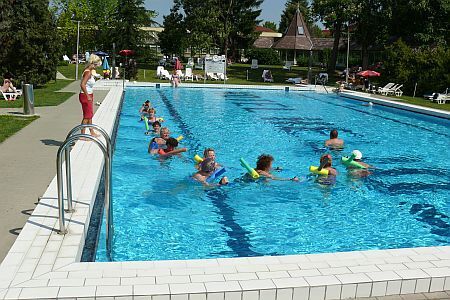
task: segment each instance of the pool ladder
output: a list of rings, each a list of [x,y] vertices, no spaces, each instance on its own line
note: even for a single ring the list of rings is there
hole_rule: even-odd
[[[74,127],[68,134],[65,140],[58,150],[56,163],[57,169],[58,208],[59,214],[59,234],[64,234],[68,233],[65,223],[64,213],[66,212],[71,213],[75,211],[73,207],[71,173],[70,150],[73,143],[81,139],[93,141],[102,151],[105,161],[104,167],[105,181],[105,197],[104,204],[106,212],[106,248],[108,257],[111,258],[113,231],[114,233],[113,222],[113,215],[111,194],[112,188],[111,181],[112,159],[112,149],[111,140],[107,132],[99,126],[92,124],[81,124],[81,125]],[[63,154],[65,154],[66,170],[67,200],[67,210],[64,209],[63,189],[63,169],[62,165],[63,161]],[[85,128],[92,128],[102,134],[106,142],[106,147],[101,140],[88,134],[75,133]]]

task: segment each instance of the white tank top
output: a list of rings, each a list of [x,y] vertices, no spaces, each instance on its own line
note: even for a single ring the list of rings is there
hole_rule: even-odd
[[[89,94],[93,94],[93,88],[96,82],[94,77],[92,74],[86,83],[86,89],[88,93]]]

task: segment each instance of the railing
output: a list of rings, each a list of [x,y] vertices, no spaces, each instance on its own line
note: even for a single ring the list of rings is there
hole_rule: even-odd
[[[70,146],[76,141],[82,139],[93,141],[102,150],[105,160],[104,170],[105,178],[105,196],[106,224],[106,247],[108,256],[111,256],[113,231],[113,217],[111,193],[112,189],[111,181],[112,159],[112,151],[111,140],[107,132],[97,125],[89,124],[82,124],[72,129],[68,134],[66,139],[57,151],[57,177],[59,221],[59,234],[65,234],[68,232],[65,225],[64,212],[74,212],[72,200],[71,164],[70,159]],[[105,146],[101,140],[88,134],[74,134],[83,128],[94,128],[104,136],[107,145]],[[63,187],[63,172],[62,167],[63,157],[63,153],[65,154],[66,170],[67,198],[67,210],[64,210]]]

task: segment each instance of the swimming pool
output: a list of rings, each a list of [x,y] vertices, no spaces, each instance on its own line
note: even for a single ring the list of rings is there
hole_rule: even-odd
[[[115,222],[114,252],[113,257],[115,261],[182,259],[293,254],[442,245],[450,245],[450,227],[449,172],[448,149],[450,133],[448,121],[379,106],[365,107],[359,102],[316,93],[237,89],[233,90],[188,88],[178,89],[129,88],[126,93],[117,136],[113,165],[113,194]],[[340,173],[335,186],[322,186],[311,180],[301,182],[237,183],[217,189],[206,189],[186,179],[194,172],[192,157],[207,147],[215,147],[218,161],[227,167],[227,176],[232,179],[241,177],[243,171],[238,162],[242,156],[253,166],[260,153],[271,153],[275,158],[275,166],[282,166],[284,170],[276,175],[287,177],[308,175],[308,165],[317,165],[320,155],[328,151],[322,145],[331,128],[337,128],[347,145],[343,152],[331,152]],[[183,134],[182,146],[190,148],[184,156],[162,161],[150,157],[146,152],[150,137],[144,135],[144,123],[138,122],[137,111],[144,99],[151,99],[158,116],[163,116],[174,137]],[[339,164],[339,157],[354,149],[362,150],[366,162],[378,167],[371,176],[359,179],[348,176],[343,166]],[[102,229],[96,261],[107,261],[104,245],[104,229]]]

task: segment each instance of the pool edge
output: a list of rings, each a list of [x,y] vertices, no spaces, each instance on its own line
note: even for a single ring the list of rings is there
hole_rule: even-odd
[[[298,255],[165,261],[125,262],[79,262],[89,219],[93,205],[86,200],[95,198],[101,175],[103,162],[101,152],[87,143],[82,143],[74,148],[72,152],[74,190],[77,212],[73,214],[69,225],[70,235],[60,236],[52,231],[57,225],[54,205],[56,192],[54,179],[3,262],[0,266],[0,299],[39,299],[101,297],[150,297],[154,300],[242,300],[342,299],[350,297],[369,297],[441,291],[450,290],[450,246],[361,251]],[[113,129],[116,117],[112,118],[111,112],[115,111],[117,116],[121,100],[118,96],[121,87],[111,87],[116,96],[108,94],[93,121],[109,131]],[[90,159],[89,163],[76,167],[76,161],[84,158],[88,153]],[[99,89],[108,89],[107,83]],[[251,88],[245,85],[238,88]],[[209,84],[205,87],[215,88]]]

